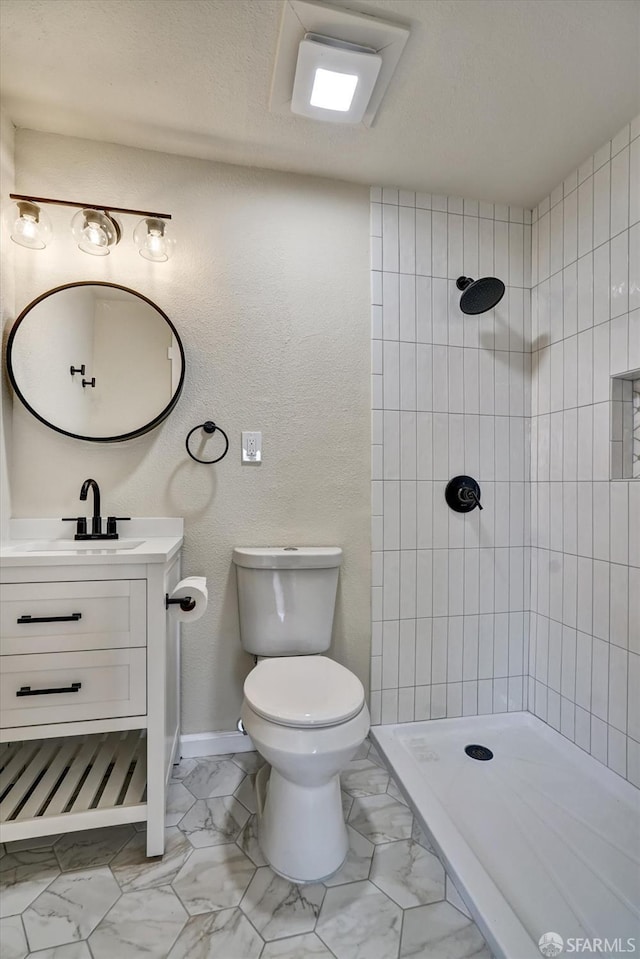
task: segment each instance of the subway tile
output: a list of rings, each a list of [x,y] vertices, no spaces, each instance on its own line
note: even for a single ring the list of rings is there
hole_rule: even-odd
[[[507,222],[496,220],[494,224],[494,263],[495,275],[502,279],[507,284],[509,273],[509,226]]]
[[[629,234],[627,230],[612,239],[610,245],[610,316],[614,318],[629,311],[629,289],[628,285],[629,271]]]
[[[463,275],[476,278],[479,274],[479,222],[477,216],[467,215],[467,201],[465,201],[465,213],[463,225]]]
[[[401,274],[399,278],[399,339],[405,341],[416,343],[416,276]]]
[[[417,561],[416,582],[417,586],[416,605],[416,618],[423,619],[433,615],[432,589],[433,579],[432,567],[433,561],[432,550],[418,550],[417,557]]]
[[[393,204],[398,205],[399,199],[399,193],[398,188],[390,187],[382,187],[382,202],[386,204]]]
[[[400,485],[400,547],[404,550],[411,550],[417,548],[417,530],[418,526],[417,501],[417,488],[420,484],[414,482],[404,481]]]
[[[611,155],[613,159],[629,142],[630,136],[630,124],[626,124],[618,134],[611,140]]]
[[[462,275],[463,261],[463,217],[456,214],[449,213],[447,220],[447,266],[449,278],[454,279]]]
[[[629,220],[630,224],[637,223],[640,219],[640,138],[636,138],[631,144],[630,149],[630,188],[629,209],[630,213]]]
[[[415,207],[416,203],[416,195],[414,191],[403,190],[399,190],[399,194],[398,201],[400,206]]]
[[[592,250],[593,246],[593,179],[590,175],[578,188],[578,256],[581,257]]]
[[[549,252],[550,264],[549,268],[550,276],[556,273],[563,268],[563,203],[561,201],[551,208],[550,217],[550,225]]]
[[[640,696],[635,693],[628,697],[627,732],[635,741],[640,741]],[[633,691],[640,689],[640,656],[633,653],[629,653],[628,664],[628,688]]]
[[[563,270],[563,302],[562,306],[563,322],[563,334],[565,338],[577,333],[578,327],[578,269],[577,262],[574,262]]]
[[[446,278],[448,274],[447,271],[447,251],[448,245],[447,228],[448,224],[447,219],[447,214],[443,212],[436,212],[432,212],[432,276],[437,277]]]
[[[593,261],[593,321],[595,325],[605,322],[610,318],[610,244],[606,242],[594,250]]]
[[[637,310],[640,306],[640,223],[636,223],[631,229],[629,233],[629,278],[628,285],[629,307],[630,311]],[[636,327],[640,326],[640,319],[636,318]],[[640,336],[637,335],[637,339],[640,343]]]
[[[400,432],[400,478],[404,480],[416,480],[416,416],[415,412],[403,412],[399,414]]]
[[[398,480],[400,477],[400,443],[399,412],[385,410],[383,414],[383,435],[384,439],[383,454],[383,478],[386,480]]]
[[[382,308],[383,338],[386,340],[399,340],[399,324],[400,320],[399,311],[400,307],[399,294],[399,277],[397,273],[392,273],[384,272],[382,276]]]
[[[578,194],[575,190],[565,198],[564,205],[564,254],[563,263],[565,266],[576,260],[578,253]]]
[[[441,195],[432,195],[432,210],[442,211],[446,212],[448,208],[448,197]]]
[[[399,406],[401,410],[415,411],[417,402],[416,383],[416,346],[414,343],[402,342],[399,345]]]
[[[610,769],[625,778],[627,774],[627,736],[609,724],[608,731],[608,742],[607,763]]]
[[[629,168],[630,154],[629,147],[627,146],[613,158],[611,164],[611,200],[610,223],[610,236],[613,237],[629,227]]]
[[[382,208],[382,228],[383,250],[383,268],[385,271],[398,272],[399,266],[399,232],[398,207],[385,202]]]
[[[611,644],[609,651],[608,723],[626,734],[627,726],[627,697],[628,675],[628,651]]]
[[[415,619],[408,619],[400,622],[399,631],[399,661],[398,684],[401,686],[413,686],[415,682],[416,629],[416,623]]]
[[[431,276],[432,272],[432,215],[430,211],[416,208],[415,219],[416,251],[416,273],[423,276]]]
[[[400,581],[400,556],[399,551],[385,549],[383,559],[383,620],[399,620]],[[383,634],[383,657],[384,655],[384,632]]]
[[[593,254],[589,253],[578,260],[577,287],[577,326],[579,333],[593,326]]]
[[[591,742],[591,716],[588,711],[576,705],[575,720],[575,744],[589,753]]]
[[[591,755],[600,762],[606,765],[607,761],[607,747],[608,743],[607,732],[607,724],[593,715],[591,717]]]
[[[596,171],[593,178],[594,196],[594,224],[593,239],[595,249],[610,238],[610,189],[611,183],[610,164],[608,163]]]
[[[610,632],[609,639],[611,644],[622,647],[627,648],[629,642],[628,633],[629,617],[628,613],[629,609],[629,567],[612,563],[609,567],[610,575]]]

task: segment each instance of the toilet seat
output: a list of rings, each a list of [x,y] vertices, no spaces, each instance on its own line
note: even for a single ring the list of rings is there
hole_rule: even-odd
[[[343,666],[324,656],[297,656],[293,657],[280,657],[261,661],[246,678],[244,686],[245,699],[254,712],[266,719],[280,725],[299,727],[319,727],[333,725],[347,721],[359,713],[364,704],[364,689],[359,679]]]

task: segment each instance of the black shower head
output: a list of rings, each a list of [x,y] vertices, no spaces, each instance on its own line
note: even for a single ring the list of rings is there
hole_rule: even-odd
[[[460,301],[460,308],[463,313],[474,315],[483,313],[494,308],[501,300],[505,292],[505,285],[500,279],[493,277],[486,277],[475,280],[462,276],[456,280],[457,289],[463,291]]]

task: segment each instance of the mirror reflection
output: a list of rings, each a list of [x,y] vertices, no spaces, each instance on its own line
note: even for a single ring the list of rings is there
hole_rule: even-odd
[[[9,375],[17,395],[29,410],[48,426],[74,437],[105,442],[130,438],[148,431],[164,419],[175,405],[180,393],[184,376],[184,353],[177,332],[166,315],[148,299],[126,288],[107,283],[78,283],[51,291],[31,304],[18,318],[9,338],[7,360]]]

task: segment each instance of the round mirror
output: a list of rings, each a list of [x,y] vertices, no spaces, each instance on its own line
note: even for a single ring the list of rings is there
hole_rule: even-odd
[[[140,293],[115,284],[98,282],[80,282],[56,288],[37,298],[18,317],[10,333],[7,350],[8,374],[16,394],[28,410],[47,426],[69,436],[96,442],[116,442],[142,435],[161,423],[176,405],[182,389],[185,372],[184,350],[176,329],[163,311]]]

